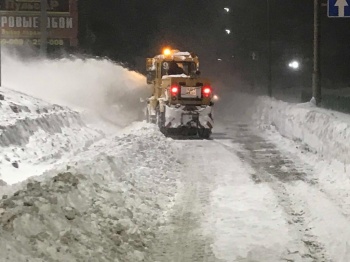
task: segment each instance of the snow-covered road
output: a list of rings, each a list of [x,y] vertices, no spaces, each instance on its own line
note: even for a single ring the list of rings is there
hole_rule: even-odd
[[[181,162],[183,163],[176,200],[165,225],[160,227],[153,255],[154,261],[180,261],[185,262],[212,261],[350,261],[350,250],[347,243],[350,239],[349,218],[337,202],[324,192],[319,184],[311,167],[296,155],[285,152],[266,136],[249,125],[240,123],[225,124],[209,141],[187,140],[174,142],[181,150]]]
[[[117,134],[98,137],[92,132],[85,140],[96,139],[81,150],[67,156],[62,153],[53,165],[46,161],[44,175],[13,186],[2,187],[0,205],[0,239],[1,261],[37,261],[53,261],[57,258],[61,261],[84,261],[91,256],[93,261],[211,262],[252,261],[350,261],[350,251],[348,244],[350,237],[350,207],[319,179],[315,169],[306,162],[313,157],[311,153],[301,154],[302,148],[289,152],[291,140],[282,142],[269,134],[257,129],[249,122],[218,121],[212,140],[180,140],[165,138],[155,126],[144,123],[135,123]],[[29,171],[21,165],[13,171],[17,177],[24,171]],[[11,183],[11,175],[5,169],[7,181]]]

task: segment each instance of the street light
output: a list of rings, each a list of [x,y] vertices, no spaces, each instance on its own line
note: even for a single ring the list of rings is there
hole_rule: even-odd
[[[227,35],[228,33],[228,35],[231,34],[231,30],[229,29],[225,29]]]
[[[224,9],[228,14],[230,12],[230,8],[229,7],[225,7]]]
[[[294,60],[292,61],[288,64],[289,68],[293,69],[294,70],[298,70],[300,67],[300,63],[298,61]]]

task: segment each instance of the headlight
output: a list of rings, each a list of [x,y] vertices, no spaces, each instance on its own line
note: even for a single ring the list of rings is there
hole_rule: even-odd
[[[218,101],[219,99],[218,95],[214,95],[213,98],[214,101]]]

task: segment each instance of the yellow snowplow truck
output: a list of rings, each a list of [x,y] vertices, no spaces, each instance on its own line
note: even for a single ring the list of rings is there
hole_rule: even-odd
[[[199,59],[195,54],[176,50],[165,49],[163,53],[152,58],[147,58],[146,62],[147,76],[147,83],[152,85],[153,91],[152,96],[147,101],[146,117],[148,122],[157,124],[163,133],[170,136],[175,135],[196,136],[206,139],[210,137],[213,126],[213,93],[210,81],[208,79],[200,77],[199,64]]]

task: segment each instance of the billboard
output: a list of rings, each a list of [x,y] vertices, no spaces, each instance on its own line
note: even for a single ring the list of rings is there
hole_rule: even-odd
[[[41,9],[40,0],[0,0],[0,12],[1,44],[16,45],[22,45],[26,44],[35,45],[40,45],[40,23],[41,25],[40,13]],[[78,42],[77,38],[78,30],[78,13],[77,0],[47,0],[47,9],[48,15],[47,26],[48,46],[77,46]]]

